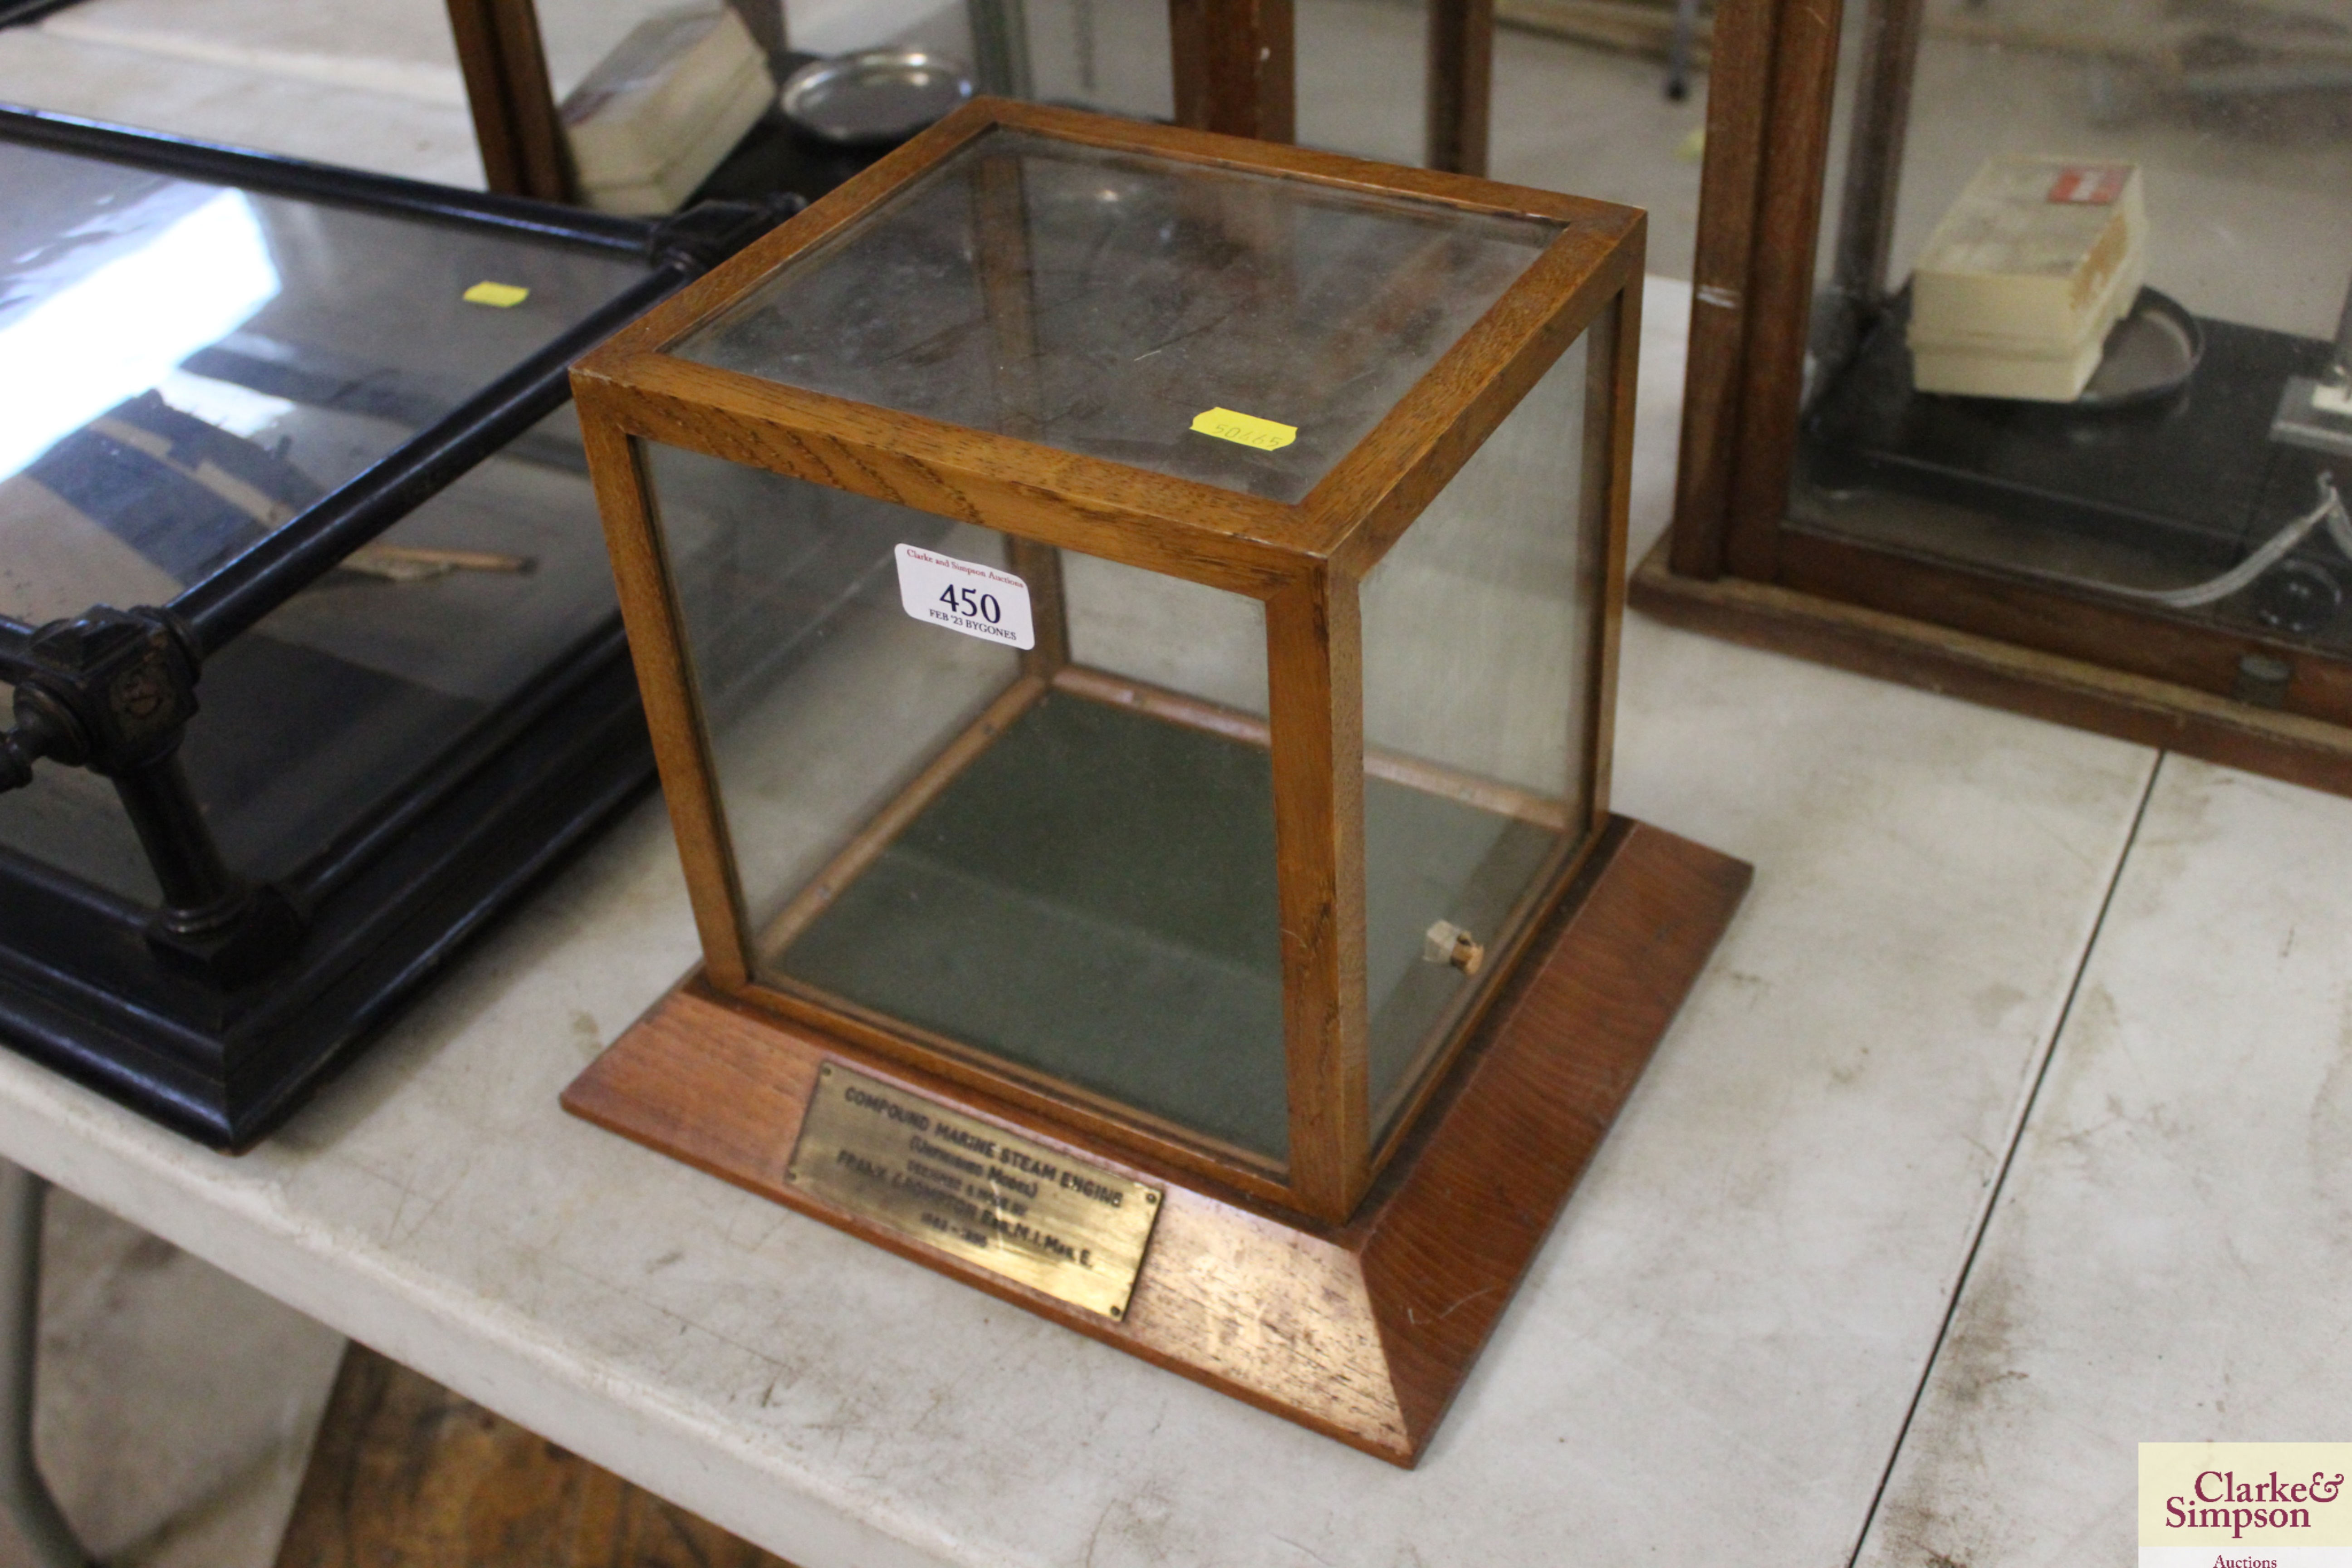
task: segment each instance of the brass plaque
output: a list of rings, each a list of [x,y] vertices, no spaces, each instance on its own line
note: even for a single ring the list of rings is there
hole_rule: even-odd
[[[795,1185],[837,1208],[1067,1302],[1117,1320],[1123,1316],[1159,1212],[1161,1192],[953,1110],[933,1100],[830,1062],[823,1066],[787,1173]]]

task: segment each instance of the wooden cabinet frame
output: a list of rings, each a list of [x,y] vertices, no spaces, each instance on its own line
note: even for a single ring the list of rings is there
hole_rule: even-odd
[[[2020,574],[1978,569],[1789,526],[1788,514],[1808,346],[1835,353],[1853,330],[1849,319],[1882,302],[1894,197],[1920,35],[1921,0],[1868,0],[1834,266],[1826,289],[1815,289],[1842,20],[1839,0],[1727,0],[1717,17],[1677,496],[1672,533],[1637,571],[1632,603],[1663,618],[1762,646],[2342,793],[2352,793],[2352,660],[2285,637],[2202,623]],[[2287,669],[2285,681],[2249,680],[2250,670]]]
[[[535,0],[446,0],[488,187],[493,192],[570,202],[579,198],[548,70]],[[1183,127],[1284,142],[1296,138],[1294,0],[1169,0],[1176,121]],[[1492,75],[1493,0],[1430,0],[1426,86],[1426,163],[1434,169],[1484,176],[1486,171]],[[773,29],[753,26],[764,44]]]
[[[488,187],[493,193],[576,203],[578,195],[568,148],[551,86],[534,0],[446,0]]]

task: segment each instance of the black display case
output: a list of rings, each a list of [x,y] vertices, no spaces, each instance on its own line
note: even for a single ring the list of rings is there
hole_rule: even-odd
[[[565,380],[574,357],[800,204],[711,204],[656,224],[364,174],[0,109],[0,679],[15,723],[0,741],[0,1040],[198,1141],[237,1149],[266,1134],[495,912],[651,781],[653,767]]]

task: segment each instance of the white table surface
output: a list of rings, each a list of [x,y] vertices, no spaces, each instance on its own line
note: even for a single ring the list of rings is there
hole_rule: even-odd
[[[2151,752],[1629,620],[1616,782],[1619,808],[1755,861],[1757,885],[1418,1471],[1403,1472],[1100,1346],[563,1116],[560,1088],[692,963],[696,949],[670,837],[656,804],[638,810],[488,938],[286,1131],[242,1161],[208,1155],[13,1057],[0,1057],[0,1152],[526,1425],[810,1568],[929,1563],[1845,1563],[1862,1536],[2158,764]],[[2143,987],[2149,1028],[2186,1027],[2195,971],[2173,961],[2213,882],[2299,874],[2314,950],[2341,955],[2344,922],[2326,900],[2325,863],[2290,833],[2299,811],[2352,835],[2344,804],[2168,762],[2150,824],[2179,822],[2159,863],[2132,866],[2118,909],[2182,903],[2138,959],[2098,957],[2103,994]],[[1668,490],[1685,289],[1658,284],[1648,313],[1637,531],[1655,533]],[[1981,1477],[1906,1458],[1896,1495],[1958,1508]],[[1993,1436],[2030,1447],[2080,1407],[2057,1385]],[[1962,1391],[1913,1424],[1909,1453],[1987,1418]],[[2080,1240],[2021,1230],[2004,1210],[1993,1241],[2074,1268]],[[2039,1308],[2053,1322],[2095,1308],[2077,1289]],[[1892,1562],[1918,1560],[1883,1526],[1871,1543]],[[2271,950],[2252,911],[2240,965]],[[2077,1002],[2068,1048],[2099,1011]],[[2229,1163],[2228,1127],[2201,1158]],[[2311,982],[2315,1020],[2336,1006]]]
[[[2021,1568],[2124,1560],[2136,1533],[2137,1442],[2341,1440],[2352,1396],[2344,1350],[2352,1269],[2352,802],[2168,755],[2023,1139],[1861,1561],[1870,1568],[1948,1561]]]

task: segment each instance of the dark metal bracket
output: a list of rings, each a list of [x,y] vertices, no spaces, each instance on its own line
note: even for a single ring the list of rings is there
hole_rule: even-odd
[[[780,191],[759,201],[706,200],[657,222],[646,245],[647,255],[657,263],[682,265],[698,272],[713,268],[806,206],[807,199],[796,194]]]
[[[248,883],[229,869],[193,794],[178,754],[187,724],[199,709],[195,689],[201,666],[189,631],[170,611],[143,606],[126,611],[104,606],[36,629],[13,664],[15,727],[0,738],[0,792],[29,784],[37,761],[82,767],[111,782],[159,882],[163,906],[149,927],[148,941],[161,957],[230,985],[255,976],[287,954],[301,926],[291,906],[276,890]]]

